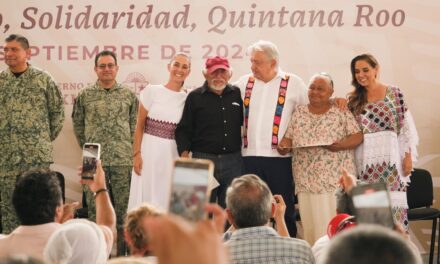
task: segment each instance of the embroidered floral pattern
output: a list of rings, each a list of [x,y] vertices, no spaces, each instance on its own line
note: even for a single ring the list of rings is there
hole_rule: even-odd
[[[403,99],[403,95],[397,87],[388,87],[385,98],[383,100],[366,104],[361,114],[357,116],[357,120],[365,136],[366,135],[386,131],[393,131],[398,137],[405,123],[405,113],[408,110]],[[376,162],[368,164],[357,164],[364,167],[358,168],[360,172],[359,176],[361,181],[371,183],[381,181],[386,183],[391,192],[406,192],[405,181],[399,173],[399,163],[394,162],[400,160],[399,150],[395,151],[393,148],[397,147],[397,143],[393,145],[391,141],[387,149],[390,152],[386,155],[383,155],[387,153],[378,152],[379,149],[383,151],[383,148],[375,148],[374,146],[364,145],[364,150],[358,160],[375,160]],[[393,213],[396,221],[404,225],[405,229],[408,229],[407,209],[399,205],[393,204]],[[375,134],[382,137],[386,134]],[[364,143],[366,139],[364,135]],[[406,204],[406,200],[403,202]]]
[[[285,101],[286,97],[287,88],[290,76],[286,75],[280,82],[279,93],[277,99],[277,105],[275,111],[272,130],[272,139],[271,141],[272,145],[272,149],[276,149],[278,142],[278,133]],[[247,133],[249,114],[250,101],[253,87],[254,87],[255,81],[254,77],[250,76],[248,80],[245,91],[244,104],[244,122],[243,145],[246,149],[248,145]]]
[[[385,182],[391,191],[406,191],[406,186],[399,179],[398,173],[395,164],[392,164],[384,162],[381,164],[377,164],[367,165],[366,170],[361,172],[360,178],[363,182],[372,183],[379,182],[377,181]]]
[[[152,119],[148,117],[147,117],[145,121],[145,126],[144,133],[145,133],[162,138],[174,140],[175,136],[175,131],[177,124],[175,123]]]
[[[393,207],[392,210],[393,216],[397,223],[402,223],[404,227],[408,228],[408,224],[409,224],[407,211],[408,211],[407,209],[400,207]]]
[[[385,99],[381,101],[366,104],[361,114],[357,118],[358,123],[362,126],[363,134],[373,133],[381,131],[394,131],[399,135],[404,122],[404,114],[407,110],[403,100],[403,96],[399,89],[394,87],[390,87],[387,91]]]
[[[341,111],[333,107],[323,114],[317,115],[310,113],[307,106],[299,106],[294,112],[285,137],[292,140],[293,152],[294,158],[292,162],[295,180],[295,189],[296,193],[304,192],[317,194],[334,192],[338,186],[338,180],[340,173],[340,167],[343,166],[352,174],[356,173],[354,154],[353,150],[349,150],[332,152],[322,147],[302,147],[318,142],[326,142],[329,144],[342,139],[349,135],[360,132],[359,127],[353,115],[347,111]]]

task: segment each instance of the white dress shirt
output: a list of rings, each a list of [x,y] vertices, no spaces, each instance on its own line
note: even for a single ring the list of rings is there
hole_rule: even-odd
[[[278,134],[278,142],[280,142],[288,127],[294,109],[299,105],[303,105],[308,104],[307,88],[302,79],[296,75],[284,72],[279,69],[276,76],[270,81],[266,83],[256,78],[250,99],[249,110],[247,134],[248,144],[247,148],[243,148],[242,153],[243,156],[283,157],[287,157],[291,154],[284,155],[280,155],[276,149],[272,149],[272,130],[275,112],[277,104],[280,85],[282,78],[289,74],[289,80]],[[234,85],[240,88],[242,96],[244,100],[246,86],[249,78],[253,74],[249,74],[241,77]]]

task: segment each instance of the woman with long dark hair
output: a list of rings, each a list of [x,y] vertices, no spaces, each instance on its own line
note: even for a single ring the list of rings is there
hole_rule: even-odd
[[[400,222],[408,230],[406,187],[417,156],[418,137],[414,122],[401,91],[395,86],[384,84],[378,80],[379,65],[376,59],[370,54],[361,54],[351,61],[352,84],[355,88],[349,95],[348,106],[355,116],[364,135],[363,143],[356,150],[356,159],[359,179],[363,182],[371,183],[381,181],[386,183],[391,194],[393,212],[396,222]]]

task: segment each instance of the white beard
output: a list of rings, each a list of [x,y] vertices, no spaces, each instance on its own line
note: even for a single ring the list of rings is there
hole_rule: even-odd
[[[221,85],[223,86],[210,86],[210,88],[217,91],[221,91],[225,89],[226,85]]]

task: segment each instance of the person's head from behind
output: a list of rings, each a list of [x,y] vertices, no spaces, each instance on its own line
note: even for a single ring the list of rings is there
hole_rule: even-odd
[[[181,84],[182,85],[189,74],[191,70],[191,57],[187,54],[182,52],[178,52],[173,56],[168,65],[169,77],[169,82],[176,82]]]
[[[221,91],[225,88],[229,81],[232,75],[232,71],[229,64],[227,58],[216,56],[217,57],[208,58],[205,63],[205,69],[203,70],[203,74],[207,82],[209,88],[215,91]]]
[[[253,73],[254,77],[262,81],[267,82],[273,79],[276,75],[278,70],[279,58],[279,52],[277,46],[273,43],[269,41],[261,40],[248,47],[247,53],[251,56],[251,69]]]
[[[15,73],[21,72],[26,70],[27,66],[27,62],[30,57],[31,52],[28,40],[24,36],[16,34],[11,34],[5,39],[5,43],[3,49],[5,59],[5,63],[9,66],[10,70]]]
[[[12,196],[12,202],[18,218],[22,225],[36,225],[50,223],[55,221],[61,218],[63,212],[62,197],[62,193],[58,177],[55,172],[48,170],[37,169],[35,170],[31,170],[23,174],[18,180]]]
[[[145,218],[150,217],[156,217],[162,215],[159,211],[153,207],[147,204],[144,204],[128,212],[125,219],[124,230],[125,239],[130,248],[132,255],[140,256],[149,255],[150,251],[148,238],[145,230],[142,226],[142,222]]]
[[[110,259],[107,263],[108,264],[152,264],[157,263],[152,260],[147,259],[149,258],[136,257],[132,256],[127,256],[129,257],[119,257]]]
[[[275,208],[274,204],[272,203],[273,199],[272,194],[266,183],[261,180],[258,176],[251,174],[247,174],[233,180],[230,186],[227,190],[226,199],[227,213],[229,222],[237,228],[243,228],[261,226],[266,225],[269,221],[274,212]]]
[[[330,75],[326,73],[322,72],[316,74],[311,77],[308,88],[308,96],[310,104],[313,105],[320,106],[330,104],[330,98],[332,95],[334,90],[333,85],[333,81]]]
[[[45,260],[51,263],[75,264],[78,263],[106,263],[109,251],[105,235],[101,229],[96,223],[83,219],[73,219],[66,222],[57,229],[51,236],[45,247],[43,255]]]
[[[4,259],[0,259],[0,264],[43,264],[46,262],[43,262],[43,261],[30,256],[24,255],[15,255]]]
[[[418,259],[406,240],[394,230],[377,225],[370,225],[364,224],[349,229],[339,234],[332,239],[324,261],[325,264],[350,264],[354,263],[359,264],[369,264],[373,263],[390,264],[414,264],[418,263]]]
[[[330,220],[330,221],[327,227],[327,234],[329,238],[331,238],[343,231],[356,226],[355,217],[348,214],[342,213],[343,214],[338,214]]]

